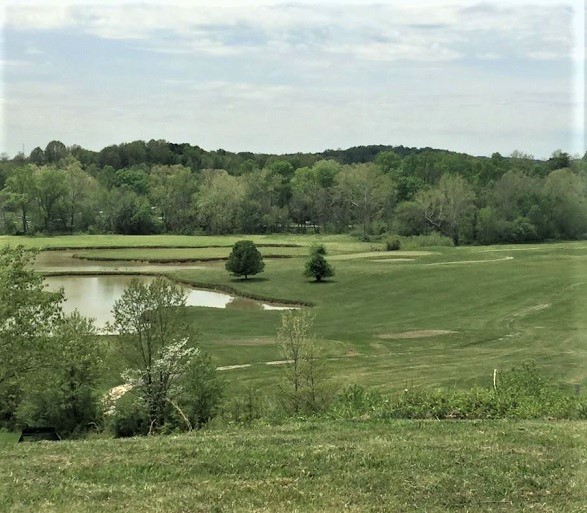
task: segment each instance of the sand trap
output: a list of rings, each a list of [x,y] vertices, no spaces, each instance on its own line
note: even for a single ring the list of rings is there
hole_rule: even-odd
[[[218,367],[215,369],[218,371],[224,371],[237,369],[250,367],[252,365],[250,364],[243,364],[239,365],[234,365]]]
[[[349,253],[350,254],[334,255],[329,257],[329,260],[347,260],[365,258],[384,257],[390,252],[378,251],[369,251],[371,252]],[[392,253],[398,257],[410,257],[427,256],[437,254],[437,252],[425,251],[403,251],[395,251]]]
[[[411,262],[415,261],[415,259],[409,258],[382,258],[380,259],[373,259],[369,261],[374,262],[384,262],[388,263],[395,262]]]
[[[386,339],[408,339],[421,338],[432,337],[457,333],[456,331],[444,330],[415,330],[417,331],[412,331],[397,333],[392,333],[382,334],[378,335],[379,338]]]
[[[427,266],[432,266],[456,264],[475,264],[479,263],[498,262],[513,260],[515,258],[512,256],[508,256],[503,258],[498,259],[478,260],[469,260],[455,261],[441,262],[425,264],[420,265]]]
[[[528,247],[526,248],[507,248],[493,249],[479,250],[478,253],[495,252],[501,252],[518,251],[539,250],[544,248],[534,247]]]

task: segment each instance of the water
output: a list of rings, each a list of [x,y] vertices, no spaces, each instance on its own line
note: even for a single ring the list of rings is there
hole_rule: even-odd
[[[120,298],[132,279],[136,279],[148,284],[155,278],[146,276],[101,275],[99,276],[57,276],[45,278],[49,290],[56,290],[63,287],[66,300],[63,306],[63,312],[70,313],[77,309],[83,316],[95,318],[96,326],[101,328],[113,320],[111,311],[116,300]],[[186,303],[190,306],[201,306],[215,308],[238,308],[263,310],[287,309],[292,307],[277,305],[273,305],[224,293],[181,286],[186,294]]]

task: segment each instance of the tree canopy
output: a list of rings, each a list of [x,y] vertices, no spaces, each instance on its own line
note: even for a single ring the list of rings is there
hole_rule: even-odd
[[[265,266],[262,256],[253,241],[247,240],[242,240],[235,243],[224,267],[235,276],[244,276],[247,280],[249,276],[254,275],[263,271]]]

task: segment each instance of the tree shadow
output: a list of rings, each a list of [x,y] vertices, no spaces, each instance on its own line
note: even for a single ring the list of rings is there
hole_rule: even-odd
[[[309,281],[306,283],[317,285],[325,285],[329,284],[336,283],[336,280],[322,280],[320,281],[314,280],[310,281]]]
[[[246,279],[243,277],[234,277],[229,280],[233,283],[251,283],[268,281],[269,279],[265,277],[250,277]]]

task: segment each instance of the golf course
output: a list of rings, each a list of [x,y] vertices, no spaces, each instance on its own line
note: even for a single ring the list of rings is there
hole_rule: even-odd
[[[408,390],[491,388],[493,376],[532,360],[538,372],[568,390],[583,394],[587,379],[587,265],[587,242],[570,242],[546,244],[456,247],[423,245],[419,238],[405,238],[399,251],[386,251],[384,242],[360,242],[346,235],[276,235],[268,236],[81,236],[41,238],[2,237],[1,244],[21,244],[42,250],[37,258],[36,271],[56,279],[93,276],[162,275],[189,288],[223,291],[235,297],[227,308],[188,306],[183,314],[197,331],[197,342],[210,356],[226,387],[227,400],[254,392],[257,398],[273,397],[284,374],[282,357],[275,340],[283,310],[266,310],[246,298],[313,312],[315,336],[324,351],[321,355],[332,386],[339,391],[356,384],[368,392],[394,396]],[[158,512],[213,511],[505,511],[580,512],[587,502],[587,430],[584,421],[552,420],[380,420],[364,415],[354,418],[262,418],[247,424],[214,422],[205,429],[183,434],[121,440],[98,434],[76,442],[16,444],[17,433],[0,432],[0,512],[139,511]],[[264,258],[265,271],[246,279],[231,276],[223,266],[235,241],[253,239]],[[303,276],[304,263],[314,245],[323,244],[336,275],[319,283]],[[122,363],[108,354],[104,390],[121,384]],[[104,335],[106,348],[112,340]]]
[[[582,314],[587,308],[587,243],[579,242],[545,244],[461,247],[417,247],[417,238],[404,241],[402,251],[385,251],[383,243],[358,242],[350,236],[291,235],[206,237],[170,236],[85,236],[38,238],[2,237],[4,244],[22,244],[47,250],[42,254],[54,257],[65,250],[81,265],[61,274],[84,274],[84,263],[110,264],[114,269],[103,268],[99,273],[149,273],[149,269],[192,287],[228,291],[237,296],[255,298],[281,304],[306,305],[315,315],[314,330],[323,348],[330,374],[342,386],[355,383],[385,391],[421,386],[466,386],[491,383],[493,369],[505,370],[532,359],[542,372],[569,386],[587,384],[587,322]],[[227,368],[224,377],[235,390],[244,386],[270,387],[281,371],[274,363],[281,358],[274,340],[281,313],[246,307],[230,308],[189,307],[186,314],[198,330],[198,342],[220,368]],[[223,266],[233,244],[243,238],[254,240],[265,259],[265,271],[247,280],[231,276]],[[336,276],[320,284],[301,275],[310,249],[313,244],[324,244]],[[134,267],[119,267],[132,261]]]

